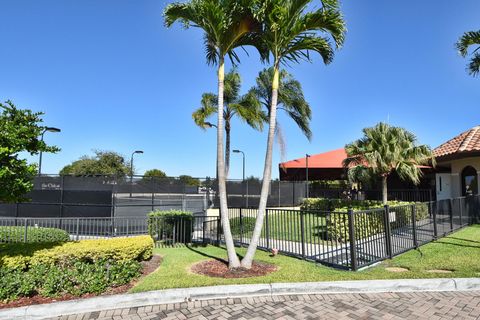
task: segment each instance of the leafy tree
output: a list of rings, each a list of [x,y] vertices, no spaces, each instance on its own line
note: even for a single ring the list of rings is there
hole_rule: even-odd
[[[349,144],[345,148],[347,153],[347,157],[344,161],[344,166],[350,170],[358,171],[362,174],[369,173],[382,179],[382,185],[383,203],[387,205],[387,180],[389,175],[394,171],[398,174],[401,179],[410,181],[415,184],[419,184],[422,173],[420,166],[435,162],[432,151],[427,145],[418,145],[415,135],[408,131],[400,127],[391,126],[385,123],[380,123],[373,127],[363,129],[364,137]]]
[[[184,185],[191,186],[200,186],[201,184],[199,179],[197,178],[193,178],[192,176],[186,175],[181,175],[180,174],[179,179]]]
[[[242,262],[242,267],[251,268],[253,260],[262,230],[267,202],[271,177],[273,147],[277,121],[277,107],[279,100],[280,68],[282,64],[290,64],[297,63],[302,60],[311,61],[311,53],[318,53],[326,65],[333,61],[334,53],[334,48],[331,42],[338,48],[344,43],[345,24],[336,0],[322,0],[320,8],[315,8],[310,0],[267,0],[257,2],[258,7],[256,11],[258,18],[263,24],[262,40],[273,58],[273,70],[271,100],[271,105],[269,109],[269,128],[261,192],[257,217],[255,226],[247,252]],[[313,7],[313,11],[308,10]]]
[[[26,160],[19,158],[19,153],[23,152],[27,152],[31,155],[35,155],[41,152],[57,153],[60,149],[54,146],[48,146],[42,141],[39,138],[46,128],[41,126],[43,113],[39,112],[33,112],[27,109],[19,109],[8,99],[4,104],[0,103],[0,107],[1,111],[0,116],[0,201],[5,202],[16,202],[26,200],[25,196],[33,187],[33,178],[37,173],[37,164],[28,164]]]
[[[165,172],[159,169],[150,169],[145,172],[143,176],[146,178],[166,178],[167,176]]]
[[[470,75],[477,76],[480,72],[480,30],[476,31],[465,32],[456,44],[458,50],[462,57],[466,57],[469,53],[469,49],[474,46],[477,46],[473,50],[471,59],[468,65],[467,69]]]
[[[91,157],[86,155],[68,165],[61,169],[60,175],[68,175],[81,176],[96,175],[113,176],[124,177],[127,175],[131,175],[129,162],[127,162],[123,156],[113,151],[103,151],[95,150],[95,156]]]
[[[230,151],[231,143],[230,141],[232,120],[235,116],[239,119],[246,123],[255,130],[262,130],[264,121],[266,120],[266,116],[262,111],[260,103],[253,92],[240,96],[241,80],[240,74],[234,69],[225,75],[224,100],[224,110],[223,115],[225,126],[225,167],[226,175],[228,176],[230,164]],[[205,121],[211,116],[217,113],[217,107],[218,97],[212,93],[203,93],[201,103],[202,106],[193,112],[192,117],[197,125],[204,129],[213,125]]]
[[[261,24],[255,18],[252,6],[253,1],[245,0],[192,0],[185,3],[177,3],[169,4],[165,10],[165,23],[167,27],[180,20],[187,29],[191,25],[204,30],[204,41],[207,63],[217,65],[218,84],[217,103],[217,174],[219,190],[221,219],[228,256],[229,268],[240,268],[240,262],[236,253],[230,228],[229,218],[226,214],[228,210],[226,190],[226,176],[224,154],[224,84],[225,76],[224,67],[225,57],[228,56],[233,63],[239,63],[239,58],[234,49],[244,46],[252,45],[258,48],[261,54],[265,53],[262,47],[258,32],[261,28]]]

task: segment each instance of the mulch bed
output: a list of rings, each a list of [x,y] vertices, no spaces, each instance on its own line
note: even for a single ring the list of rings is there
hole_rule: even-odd
[[[84,299],[94,297],[99,295],[93,294],[87,294],[80,296],[66,295],[59,297],[54,298],[44,297],[37,295],[30,297],[22,297],[16,300],[12,301],[8,303],[0,303],[0,309],[20,307],[24,306],[49,303],[63,301],[78,299]],[[134,280],[127,284],[121,286],[109,288],[106,292],[100,294],[100,296],[120,294],[128,292],[136,283],[144,277],[149,274],[156,270],[160,265],[162,261],[161,256],[155,255],[149,260],[141,262],[142,267],[142,271],[140,277]]]
[[[191,271],[194,273],[211,277],[226,278],[242,278],[264,276],[270,273],[277,271],[277,266],[271,264],[260,262],[255,261],[252,265],[251,269],[238,268],[234,269],[229,269],[227,261],[213,259],[200,262],[196,264],[191,267]]]

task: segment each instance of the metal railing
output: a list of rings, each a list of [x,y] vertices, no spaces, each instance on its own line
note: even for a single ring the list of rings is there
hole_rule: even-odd
[[[480,196],[453,199],[357,211],[331,211],[267,209],[259,244],[260,249],[269,250],[276,249],[285,254],[349,270],[355,270],[394,256],[434,240],[469,225],[480,222]],[[0,242],[31,242],[29,234],[37,228],[55,228],[65,230],[72,240],[133,236],[147,234],[151,235],[158,245],[171,245],[191,243],[198,243],[220,245],[224,240],[219,216],[195,215],[191,218],[137,217],[77,218],[0,218]],[[247,246],[251,238],[258,209],[241,208],[230,208],[228,212],[233,238],[237,246]]]
[[[309,211],[274,209],[267,209],[264,223],[258,247],[267,250],[277,249],[282,253],[350,270],[355,270],[392,257],[441,237],[466,226],[480,222],[480,196],[420,203],[416,204],[357,211],[349,210],[344,212],[330,211]],[[230,222],[235,243],[239,246],[248,245],[254,226],[257,209],[231,208],[229,212]]]

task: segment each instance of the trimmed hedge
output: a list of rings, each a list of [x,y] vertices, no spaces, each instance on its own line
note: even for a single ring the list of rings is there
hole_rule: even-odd
[[[28,243],[46,243],[61,242],[65,242],[70,240],[69,234],[65,231],[61,229],[56,228],[52,228],[36,227],[30,226],[32,227],[27,227],[27,239],[26,239]],[[11,243],[25,242],[25,227],[19,226],[0,226],[0,242],[6,243],[10,242]]]
[[[384,215],[383,211],[377,211],[362,213],[362,211],[374,209],[380,209],[384,207],[381,201],[359,200],[327,199],[318,198],[320,199],[306,199],[300,208],[303,210],[318,210],[331,212],[326,214],[327,225],[325,237],[329,240],[334,240],[342,242],[349,242],[348,223],[348,218],[347,211],[350,209],[360,213],[355,214],[355,222],[354,227],[356,239],[362,239],[379,233],[384,232]],[[427,218],[429,214],[428,204],[424,203],[389,201],[388,204],[391,212],[390,221],[390,227],[393,229],[408,225],[411,225],[411,206],[415,204],[416,210],[416,221],[420,221]]]
[[[89,240],[83,240],[75,242],[69,242],[61,244],[50,244],[44,245],[35,243],[31,244],[5,244],[0,246],[0,267],[6,267],[10,269],[17,269],[24,270],[37,265],[72,265],[77,262],[82,262],[93,263],[103,260],[122,262],[147,260],[152,256],[153,244],[153,239],[149,236],[140,236],[138,237]]]
[[[190,243],[192,239],[193,213],[192,212],[176,210],[160,211],[154,211],[148,214],[148,231],[150,236],[158,242],[171,243]]]
[[[256,221],[256,218],[252,217],[242,217],[243,233],[244,236],[249,234],[253,232]],[[231,228],[232,235],[235,236],[240,236],[242,232],[242,228],[240,222],[240,217],[237,217],[229,219]]]
[[[112,261],[100,260],[94,263],[78,262],[69,267],[53,265],[37,265],[25,271],[16,269],[12,270],[8,268],[0,268],[0,301],[10,301],[22,297],[32,296],[36,294],[47,297],[55,297],[67,294],[78,296],[89,293],[99,294],[105,291],[110,287],[114,287],[129,283],[133,279],[140,275],[141,267],[140,263],[136,261]]]

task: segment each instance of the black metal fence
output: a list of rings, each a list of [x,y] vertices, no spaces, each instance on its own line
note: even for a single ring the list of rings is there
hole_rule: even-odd
[[[40,242],[44,240],[40,237],[42,233],[36,232],[44,228],[54,228],[63,230],[69,235],[71,240],[100,239],[104,238],[127,237],[150,234],[158,245],[171,245],[193,243],[214,243],[219,237],[219,217],[193,216],[192,218],[182,217],[177,218],[149,217],[124,217],[118,218],[114,217],[98,218],[16,218],[0,217],[0,243],[11,243]]]
[[[351,270],[355,270],[394,256],[446,235],[468,225],[480,222],[480,196],[413,204],[401,206],[378,208],[369,210],[341,212],[267,209],[264,225],[258,247],[268,250],[277,249],[283,253],[337,267]],[[248,245],[253,230],[257,209],[229,209],[229,215],[235,243],[240,246]]]
[[[285,254],[349,270],[355,270],[394,256],[446,235],[463,227],[480,222],[480,196],[453,199],[357,211],[309,211],[278,209],[267,209],[265,220],[258,247],[265,250],[277,249]],[[0,218],[0,242],[29,242],[29,234],[37,228],[57,228],[65,230],[73,240],[104,238],[150,234],[159,245],[173,245],[181,243],[221,244],[224,240],[219,216],[195,215],[191,218],[165,219],[161,217],[48,218],[28,218],[6,217]],[[228,213],[234,240],[237,246],[249,245],[258,211],[250,208],[230,208]]]

